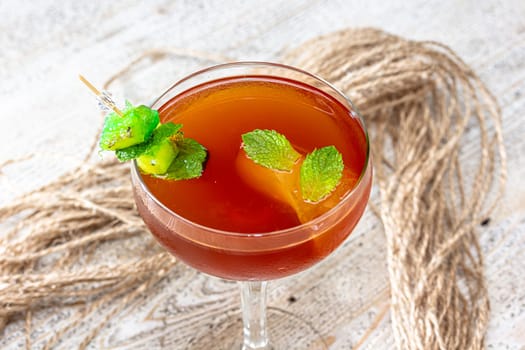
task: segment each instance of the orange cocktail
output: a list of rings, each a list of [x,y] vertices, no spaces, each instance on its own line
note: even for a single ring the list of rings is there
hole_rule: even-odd
[[[307,268],[324,258],[342,243],[361,218],[370,194],[372,176],[367,135],[362,122],[348,99],[325,81],[301,70],[277,64],[252,62],[242,62],[216,66],[196,73],[178,82],[154,103],[153,108],[158,109],[162,121],[183,124],[184,136],[197,140],[208,150],[208,158],[201,176],[195,179],[174,181],[139,173],[136,162],[132,168],[133,189],[139,213],[157,240],[182,261],[205,273],[228,279],[240,281],[243,318],[243,350],[273,348],[267,337],[265,297],[266,281],[294,274]],[[303,200],[298,182],[306,160],[313,150],[335,146],[343,160],[342,177],[334,190],[314,203]],[[244,136],[255,129],[278,132],[286,137],[300,156],[291,170],[281,171],[261,166],[248,158]]]
[[[333,145],[343,154],[345,168],[343,181],[326,202],[335,204],[354,188],[367,165],[367,139],[361,123],[355,114],[334,97],[312,86],[287,78],[257,75],[218,79],[195,86],[171,98],[158,109],[163,122],[183,123],[185,136],[198,140],[210,151],[204,174],[200,178],[182,181],[171,181],[143,175],[144,182],[151,193],[167,208],[186,220],[210,228],[246,236],[240,248],[228,247],[229,237],[218,234],[216,240],[221,241],[220,247],[202,243],[158,221],[139,204],[139,210],[153,233],[164,246],[188,264],[204,272],[224,278],[238,280],[267,280],[285,276],[303,270],[326,256],[348,236],[359,219],[367,203],[370,184],[370,178],[349,210],[338,215],[340,219],[325,230],[312,231],[300,240],[293,237],[269,248],[262,245],[259,239],[248,240],[249,234],[276,232],[302,225],[297,213],[290,204],[278,199],[278,188],[272,197],[272,184],[265,183],[264,177],[255,184],[245,177],[257,175],[242,173],[238,163],[242,134],[257,128],[276,130],[286,136],[297,150],[304,154],[322,146]],[[323,204],[304,204],[304,210],[321,213],[327,209]]]

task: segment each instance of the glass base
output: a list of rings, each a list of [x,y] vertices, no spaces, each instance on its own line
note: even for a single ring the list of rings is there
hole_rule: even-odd
[[[328,343],[308,320],[304,320],[299,316],[295,315],[293,312],[269,306],[267,310],[268,324],[268,331],[271,346],[263,349],[259,348],[256,350],[265,350],[270,349],[274,350],[289,349],[328,349]],[[207,329],[196,329],[196,335],[189,345],[187,349],[196,350],[207,350],[211,349],[224,350],[244,350],[242,342],[243,338],[242,332],[243,326],[241,311],[238,308],[233,315],[233,310],[223,317],[219,319],[211,321]]]

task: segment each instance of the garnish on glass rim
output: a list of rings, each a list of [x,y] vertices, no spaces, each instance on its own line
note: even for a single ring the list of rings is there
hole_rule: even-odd
[[[185,138],[181,131],[182,125],[169,122],[162,125],[157,111],[143,105],[135,107],[127,100],[125,110],[119,109],[109,95],[97,89],[80,74],[79,79],[97,96],[98,101],[112,111],[106,115],[100,139],[100,146],[102,150],[114,151],[118,161],[126,161],[135,159],[141,172],[159,177],[176,180],[196,178],[201,176],[207,156],[207,149],[196,141],[190,138]]]

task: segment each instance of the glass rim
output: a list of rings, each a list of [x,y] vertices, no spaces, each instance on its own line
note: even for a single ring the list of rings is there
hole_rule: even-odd
[[[174,88],[179,85],[194,77],[210,71],[245,66],[266,66],[294,71],[298,73],[306,75],[324,84],[335,92],[347,102],[355,113],[364,133],[366,144],[366,150],[365,163],[355,186],[349,191],[345,195],[334,207],[314,219],[298,225],[283,229],[273,231],[253,232],[240,232],[223,230],[207,226],[188,219],[172,210],[165,205],[152,193],[144,182],[135,159],[131,163],[131,170],[137,179],[142,190],[163,210],[167,212],[174,217],[196,228],[212,233],[225,236],[246,238],[249,237],[273,237],[287,234],[302,230],[310,226],[314,226],[321,223],[327,218],[335,214],[358,190],[363,184],[363,179],[370,166],[370,145],[368,133],[363,118],[358,110],[346,95],[332,84],[324,79],[316,75],[295,67],[279,63],[260,61],[238,61],[218,64],[196,71],[178,80],[168,88],[157,98],[150,105],[152,107]]]

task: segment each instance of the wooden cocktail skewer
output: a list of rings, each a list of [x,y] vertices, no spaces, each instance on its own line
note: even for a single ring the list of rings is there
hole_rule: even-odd
[[[97,96],[98,100],[102,103],[107,107],[111,109],[117,114],[122,117],[123,113],[115,104],[114,101],[105,94],[101,92],[95,87],[85,78],[81,75],[79,75],[79,79]]]

